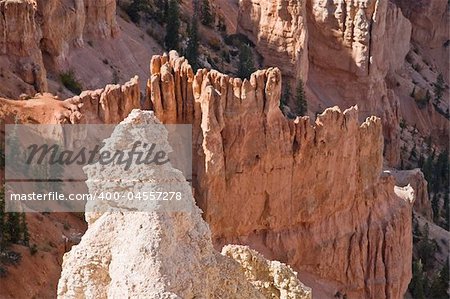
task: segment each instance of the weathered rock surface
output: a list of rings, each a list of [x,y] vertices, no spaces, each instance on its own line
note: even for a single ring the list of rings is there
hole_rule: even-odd
[[[450,19],[449,5],[448,1],[442,0],[424,0],[418,1],[396,0],[394,2],[401,8],[404,15],[409,19],[412,24],[412,41],[422,47],[427,54],[435,58],[437,63],[436,66],[446,79],[449,75],[449,64],[448,55],[449,51],[448,46],[445,45],[449,37],[449,33],[448,26]]]
[[[116,0],[65,0],[61,1],[51,0],[1,0],[0,5],[0,12],[2,16],[0,23],[0,77],[2,81],[0,88],[0,97],[15,98],[22,94],[33,95],[39,92],[51,92],[64,98],[74,94],[61,83],[60,75],[69,71],[74,80],[78,81],[85,89],[98,89],[110,83],[123,83],[128,78],[137,74],[145,75],[147,71],[147,64],[140,61],[148,61],[151,51],[161,48],[154,41],[135,26],[126,22],[116,15]]]
[[[231,246],[224,249],[224,256],[214,250],[208,225],[201,217],[201,210],[195,205],[190,186],[181,173],[169,164],[158,165],[132,168],[126,180],[138,179],[142,182],[160,183],[176,185],[183,195],[183,199],[190,208],[190,212],[168,212],[164,210],[140,211],[119,209],[112,203],[107,213],[87,213],[86,217],[89,227],[80,244],[75,246],[64,258],[62,275],[58,287],[58,298],[288,298],[311,299],[311,290],[300,283],[295,274],[288,266],[275,262],[269,262],[252,250],[241,246]],[[108,192],[124,191],[122,183],[114,178],[124,171],[117,166],[107,166],[93,165],[85,168],[87,174],[90,192],[105,191],[105,184],[108,184]],[[145,136],[136,135],[138,130],[116,130],[110,140],[105,141],[107,149],[113,144],[129,143],[130,138],[151,138],[164,148],[168,147],[166,131],[160,126],[153,126],[154,130],[146,130]],[[122,124],[149,125],[159,123],[153,113],[134,110]],[[131,185],[127,191],[135,191]]]
[[[0,2],[0,32],[2,32],[0,39],[0,74],[2,78],[2,90],[7,92],[15,88],[19,82],[24,84],[22,91],[47,91],[46,71],[44,67],[42,55],[39,49],[39,44],[41,36],[36,20],[36,12],[37,10],[35,1],[29,0],[16,1],[10,0],[4,0]]]
[[[87,41],[86,38],[91,38],[98,39],[115,37],[119,30],[116,20],[116,1],[112,0],[78,0],[54,1],[56,0],[44,1],[38,0],[37,3],[39,17],[39,22],[42,32],[41,50],[49,58],[50,67],[54,68],[58,68],[67,63],[67,57],[72,47],[80,47]]]
[[[434,84],[439,73],[444,74],[444,78],[449,78],[449,68],[448,26],[450,15],[447,1],[443,0],[434,1],[430,0],[416,1],[399,0],[391,1],[314,0],[294,1],[256,1],[244,0],[239,2],[238,32],[246,35],[256,44],[255,49],[264,57],[264,66],[277,66],[282,70],[283,76],[295,85],[300,77],[307,83],[308,107],[311,115],[333,105],[350,106],[357,104],[360,110],[360,121],[373,114],[382,119],[385,142],[384,157],[391,167],[400,167],[400,140],[399,123],[401,119],[406,120],[408,124],[416,125],[424,136],[431,134],[439,139],[448,139],[448,121],[445,115],[448,107],[446,103],[439,104],[440,113],[430,104],[427,109],[420,109],[414,99],[410,96],[413,89],[427,91],[433,94]],[[447,88],[444,98],[448,98]]]
[[[268,256],[287,262],[297,270],[309,272],[339,285],[341,291],[354,298],[402,298],[411,277],[411,259],[412,249],[410,192],[396,192],[409,195],[403,200],[394,191],[394,177],[382,174],[383,146],[381,119],[370,117],[360,126],[358,118],[358,109],[354,107],[342,112],[337,108],[328,109],[318,117],[313,125],[308,117],[290,121],[285,119],[278,108],[281,94],[281,74],[278,68],[255,72],[249,80],[242,81],[213,71],[199,70],[195,76],[186,61],[172,52],[170,56],[154,57],[151,64],[152,76],[148,83],[149,93],[156,115],[165,122],[193,124],[194,140],[194,185],[196,199],[211,229],[216,247],[229,243],[247,244]]]
[[[239,2],[238,25],[237,31],[246,35],[257,47],[258,52],[264,57],[263,65],[267,67],[277,67],[281,68],[283,75],[292,80],[300,77],[306,82],[308,74],[308,38],[306,20],[306,1],[290,1],[278,0],[274,1],[254,0],[244,0]]]
[[[433,211],[431,206],[431,202],[428,195],[428,184],[425,179],[424,175],[420,169],[414,169],[410,170],[401,170],[403,171],[392,170],[388,171],[395,177],[396,181],[396,185],[403,187],[410,185],[414,190],[415,196],[414,207],[414,211],[420,214],[430,221],[434,220],[433,219]]]
[[[385,158],[392,165],[396,165],[400,162],[399,143],[399,99],[393,92],[388,89],[385,79],[389,72],[393,72],[402,66],[410,45],[411,24],[402,14],[400,9],[389,1],[330,1],[308,0],[307,4],[311,89],[325,106],[330,100],[334,104],[358,105],[361,110],[361,116],[377,115],[382,118],[385,141]]]
[[[39,94],[32,98],[25,100],[10,100],[0,98],[0,118],[6,123],[13,123],[17,122],[22,123],[59,124],[75,124],[79,123],[86,124],[116,124],[123,120],[133,109],[140,108],[140,94],[138,78],[136,77],[123,85],[108,85],[103,89],[92,91],[83,91],[81,95],[63,101],[49,93]]]

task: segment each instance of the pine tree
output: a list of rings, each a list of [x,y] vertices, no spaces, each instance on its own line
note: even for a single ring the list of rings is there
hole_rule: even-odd
[[[448,151],[442,151],[438,156],[435,167],[435,171],[437,179],[436,185],[436,191],[442,191],[442,189],[448,186],[449,178],[450,180],[449,174],[450,170],[449,165]]]
[[[450,215],[449,198],[449,194],[447,190],[445,193],[444,191],[444,214],[445,222],[444,227],[448,232],[450,229]]]
[[[291,94],[291,87],[289,83],[286,83],[286,85],[284,89],[283,95],[282,95],[280,103],[280,107],[285,106],[287,106],[290,100],[292,95]]]
[[[442,99],[444,93],[445,87],[445,83],[444,78],[442,74],[439,74],[436,82],[434,85],[435,102],[439,104]]]
[[[168,19],[164,18],[166,17],[166,14],[167,0],[156,0],[155,3],[156,8],[155,15],[157,22],[161,24],[165,22]]]
[[[447,291],[447,290],[449,286],[449,260],[448,257],[443,267],[436,276],[435,276],[431,285],[430,292],[430,297],[434,299],[448,299],[449,297]]]
[[[6,154],[7,160],[12,161],[19,161],[20,159],[21,153],[21,149],[19,139],[17,132],[17,122],[6,137],[7,150],[9,151]],[[18,163],[12,163],[12,165],[8,163],[9,168],[8,166],[9,171],[14,171],[20,173],[22,172],[22,170]]]
[[[139,23],[139,22],[141,18],[141,13],[144,13],[147,17],[151,12],[151,8],[149,2],[146,0],[134,0],[126,7],[126,12],[134,23]]]
[[[21,213],[20,218],[20,228],[22,235],[22,244],[26,246],[29,246],[29,234],[26,220],[26,216],[25,213]]]
[[[169,0],[168,5],[166,21],[167,21],[166,28],[165,42],[165,46],[168,51],[173,50],[179,50],[179,34],[180,22],[179,9],[179,5],[177,0]]]
[[[429,238],[429,226],[427,222],[424,226],[422,239],[418,242],[417,247],[417,252],[422,264],[424,268],[429,269],[432,265],[432,261],[434,257],[437,247],[435,241]]]
[[[433,219],[433,221],[437,224],[440,217],[439,216],[439,201],[440,203],[439,196],[436,194],[434,194],[432,201]]]
[[[252,73],[256,70],[254,65],[253,54],[251,49],[249,45],[245,44],[244,44],[240,46],[239,58],[239,62],[237,76],[243,79],[249,79]]]
[[[4,191],[3,187],[0,191],[0,253],[5,249],[7,244],[6,243],[7,240],[6,235],[6,225],[5,223],[6,219],[6,215],[4,211],[5,207],[4,196]]]
[[[304,90],[304,85],[302,80],[299,80],[296,91],[297,112],[298,117],[299,116],[303,116],[307,114],[307,103],[306,96]]]
[[[17,244],[21,239],[21,231],[19,213],[15,212],[10,212],[12,213],[8,213],[8,215],[6,225],[8,237],[7,242],[9,243],[13,243]]]
[[[430,192],[433,190],[434,182],[433,170],[434,160],[434,152],[433,154],[428,156],[423,165],[422,170],[423,173],[425,178],[429,185],[428,191]]]
[[[423,271],[423,266],[421,260],[417,261],[414,261],[413,264],[412,268],[413,276],[409,286],[409,289],[414,299],[425,299],[425,291],[424,293],[425,285],[425,279]]]
[[[206,26],[211,26],[214,20],[214,18],[211,11],[210,5],[208,0],[204,0],[202,1],[201,10],[201,23]]]
[[[188,32],[188,38],[189,38],[186,51],[186,57],[194,70],[195,71],[199,68],[198,61],[198,49],[199,45],[198,30],[198,22],[197,17],[194,13]]]

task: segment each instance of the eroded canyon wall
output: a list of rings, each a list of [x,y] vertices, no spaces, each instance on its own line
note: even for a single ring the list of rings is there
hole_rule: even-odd
[[[41,49],[48,60],[49,67],[54,68],[58,68],[65,65],[71,47],[81,47],[88,41],[87,38],[111,38],[118,34],[119,30],[116,20],[116,0],[66,0],[62,2],[53,0],[38,0],[37,4],[39,20],[39,25],[42,31]]]
[[[399,143],[400,139],[399,123],[400,119],[399,110],[399,100],[396,94],[387,86],[386,77],[389,72],[394,72],[402,66],[410,47],[411,25],[398,7],[389,1],[332,1],[308,0],[307,7],[309,42],[309,46],[311,89],[323,104],[337,103],[349,105],[358,104],[362,118],[375,114],[382,118],[385,141],[385,158],[392,165],[397,166],[400,161]]]
[[[0,30],[2,34],[0,38],[0,75],[2,79],[1,93],[3,96],[14,97],[22,93],[33,95],[38,92],[44,92],[48,91],[47,71],[60,71],[68,66],[68,56],[70,51],[81,46],[90,39],[106,39],[114,37],[120,32],[116,20],[116,1],[112,0],[95,1],[91,0],[66,0],[62,1],[46,0],[2,0],[0,4]]]
[[[190,185],[179,170],[174,169],[169,163],[160,165],[153,164],[133,167],[127,174],[127,181],[123,181],[123,168],[118,165],[106,165],[94,164],[84,168],[88,178],[87,183],[91,193],[103,192],[107,183],[109,192],[137,192],[141,187],[135,183],[130,190],[129,180],[135,180],[155,186],[148,192],[159,190],[159,186],[169,186],[181,194],[185,207],[190,212],[168,212],[161,206],[148,210],[140,204],[141,210],[136,211],[136,206],[129,206],[125,203],[98,203],[107,206],[107,212],[99,213],[91,212],[85,214],[89,227],[80,244],[75,246],[64,257],[63,270],[58,287],[58,298],[225,298],[278,298],[311,299],[311,290],[300,282],[291,268],[278,262],[270,262],[251,249],[241,246],[229,246],[224,249],[223,255],[214,250],[209,228],[201,216],[201,211],[195,204]],[[152,140],[157,143],[158,148],[168,150],[167,132],[159,123],[153,112],[134,110],[105,142],[105,148],[114,151],[123,144],[128,145],[131,140]],[[146,125],[149,130],[129,129],[134,125],[140,126]],[[95,206],[94,202],[87,204]]]
[[[286,79],[294,81],[297,78],[301,78],[306,83],[308,75],[308,37],[306,19],[306,0],[289,0],[291,1],[279,0],[272,1],[256,0],[243,0],[239,2],[239,8],[237,24],[237,32],[244,34],[255,44],[258,51],[263,57],[263,65],[267,67],[279,67]]]
[[[281,89],[281,73],[278,68],[272,68],[254,73],[249,80],[235,79],[215,71],[199,70],[195,76],[187,61],[171,51],[170,56],[155,56],[151,64],[152,76],[148,83],[149,98],[159,119],[169,123],[193,123],[194,143],[194,192],[197,202],[204,212],[204,217],[210,225],[216,247],[229,243],[248,244],[267,255],[288,263],[298,270],[308,272],[339,285],[340,289],[353,298],[402,298],[411,277],[412,236],[411,231],[411,198],[400,198],[401,190],[394,191],[394,178],[382,172],[383,150],[382,125],[380,118],[370,117],[360,126],[358,109],[354,107],[342,112],[337,108],[328,109],[312,124],[308,116],[292,122],[284,118],[279,108]]]
[[[396,165],[400,162],[399,139],[399,98],[387,87],[386,76],[401,67],[409,50],[411,31],[411,24],[398,7],[389,1],[341,1],[305,0],[303,1],[240,1],[238,31],[248,36],[257,45],[257,49],[266,59],[263,63],[268,66],[279,66],[284,76],[307,81],[312,94],[309,100],[310,109],[321,112],[323,108],[335,105],[350,106],[358,104],[361,118],[376,115],[382,118],[385,141],[385,158],[392,165]],[[290,55],[290,60],[285,58]]]
[[[20,87],[22,92],[46,91],[48,87],[47,85],[46,72],[43,62],[42,54],[39,48],[39,43],[41,38],[41,34],[36,19],[36,5],[34,1],[0,1],[0,32],[2,32],[0,39],[0,74],[2,85],[2,93],[8,93]]]

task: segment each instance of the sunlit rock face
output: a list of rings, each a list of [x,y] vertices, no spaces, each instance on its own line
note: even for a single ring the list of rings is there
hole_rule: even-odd
[[[169,56],[154,56],[151,65],[152,75],[148,83],[148,94],[156,115],[165,123],[192,123],[194,139],[194,192],[197,202],[211,228],[213,240],[217,247],[230,243],[247,244],[269,256],[286,262],[298,270],[306,271],[338,284],[348,294],[356,298],[401,298],[405,292],[411,276],[410,266],[412,251],[411,216],[411,192],[394,192],[394,178],[386,174],[382,175],[383,153],[382,122],[373,116],[360,125],[358,108],[353,107],[343,112],[337,107],[328,109],[318,117],[314,124],[306,117],[291,121],[284,118],[279,108],[281,89],[281,74],[279,69],[273,68],[254,73],[249,80],[235,79],[215,71],[200,70],[194,75],[187,61],[172,51]]]

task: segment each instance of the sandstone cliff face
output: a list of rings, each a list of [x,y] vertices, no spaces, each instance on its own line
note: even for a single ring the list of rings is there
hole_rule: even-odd
[[[14,88],[13,84],[18,84],[19,79],[25,83],[24,90],[37,91],[46,91],[47,87],[46,74],[41,53],[38,47],[41,36],[39,29],[36,23],[36,6],[35,2],[30,0],[18,1],[6,0],[8,1],[0,1],[0,32],[2,33],[0,37],[0,60],[2,83],[2,89],[7,90]]]
[[[389,1],[330,1],[310,0],[307,4],[307,9],[310,53],[311,82],[310,86],[317,97],[323,101],[332,101],[336,103],[358,104],[361,110],[361,116],[365,117],[374,114],[382,118],[384,131],[386,151],[385,157],[391,165],[397,165],[399,161],[399,99],[388,87],[385,81],[387,74],[395,71],[402,66],[405,57],[409,50],[411,27],[410,22],[402,15],[401,10]]]
[[[308,38],[305,13],[306,1],[290,1],[278,0],[274,1],[254,0],[242,0],[239,4],[239,10],[237,24],[238,26],[237,31],[246,35],[257,47],[258,52],[263,56],[264,62],[264,66],[273,66],[280,67],[284,76],[290,79],[301,78],[306,82],[308,74]]]
[[[199,70],[195,77],[186,61],[172,52],[170,56],[154,57],[151,64],[152,76],[148,83],[149,93],[156,115],[165,122],[193,123],[194,141],[194,184],[196,200],[204,212],[204,216],[211,228],[215,244],[219,247],[227,243],[248,244],[269,256],[286,262],[298,270],[305,271],[338,284],[341,290],[353,298],[402,298],[411,277],[410,265],[412,249],[411,230],[411,202],[394,194],[394,178],[388,175],[381,175],[383,145],[381,121],[373,116],[359,126],[357,107],[342,112],[337,108],[327,109],[312,125],[309,118],[301,118],[293,122],[285,119],[278,108],[281,91],[281,72],[276,68],[254,73],[249,81],[231,78],[215,71]]]
[[[0,21],[0,73],[4,83],[0,89],[1,94],[8,97],[17,96],[21,93],[32,95],[38,92],[48,92],[49,84],[47,78],[47,71],[58,74],[69,67],[69,54],[86,43],[116,37],[120,31],[116,19],[116,0],[66,0],[62,1],[50,0],[2,0],[0,4],[0,13],[2,17]]]
[[[58,298],[237,298],[286,298],[311,299],[311,290],[300,283],[295,274],[288,266],[275,262],[270,262],[248,248],[240,246],[228,246],[222,256],[214,250],[208,225],[201,217],[201,210],[195,205],[190,186],[181,173],[169,164],[157,165],[133,168],[126,178],[147,182],[175,186],[182,194],[183,199],[189,207],[190,212],[170,212],[160,209],[138,212],[111,204],[105,213],[87,213],[86,217],[89,227],[80,244],[75,246],[64,258],[62,275],[58,287]],[[108,192],[123,191],[123,185],[117,177],[122,178],[123,170],[116,166],[91,165],[85,168],[88,178],[90,192],[105,191],[104,184],[108,184]],[[123,130],[117,129],[106,143],[106,148],[117,149],[109,147],[113,144],[119,146],[123,143],[128,144],[131,138],[151,138],[164,148],[168,147],[166,130],[159,126],[153,126],[153,130],[146,130],[141,136],[138,130]],[[122,124],[148,125],[160,123],[152,113],[134,110]],[[127,191],[135,191],[129,187]]]
[[[430,0],[413,1],[401,0],[390,1],[316,0],[294,1],[250,1],[244,0],[239,2],[238,32],[245,34],[256,44],[256,50],[262,54],[266,66],[274,65],[280,68],[287,79],[298,79],[301,73],[307,72],[307,76],[303,74],[303,80],[307,82],[309,110],[311,114],[323,111],[323,107],[338,105],[349,106],[357,104],[360,109],[361,120],[373,114],[382,118],[385,143],[385,158],[389,165],[395,167],[400,167],[400,141],[399,122],[402,118],[412,125],[416,125],[422,134],[427,135],[432,134],[448,140],[448,121],[429,104],[429,109],[420,110],[410,95],[413,89],[427,89],[432,93],[437,74],[442,73],[446,79],[449,75],[448,24],[450,15],[447,1],[443,0],[434,1]],[[406,63],[405,58],[409,51],[409,56],[418,56],[417,61]],[[291,54],[298,53],[299,49],[309,49],[299,56]],[[440,108],[444,113],[448,108],[447,104],[441,104]],[[413,68],[425,69],[416,73]],[[282,54],[276,52],[283,48]],[[449,98],[446,90],[445,97]]]
[[[116,1],[112,0],[103,0],[99,1],[91,0],[73,0],[57,1],[53,0],[47,1],[37,0],[39,19],[39,24],[42,30],[42,40],[41,44],[42,52],[48,57],[51,68],[58,68],[67,64],[67,57],[72,47],[81,47],[87,41],[86,38],[110,38],[115,36],[119,30],[116,20]]]
[[[100,89],[95,91],[84,91],[78,96],[62,101],[56,97],[49,93],[39,94],[32,98],[27,100],[10,100],[0,98],[0,118],[6,123],[12,124],[16,122],[23,123],[58,124],[116,124],[123,120],[133,109],[140,108],[140,94],[138,78],[136,77],[123,85],[107,85],[104,89]]]

